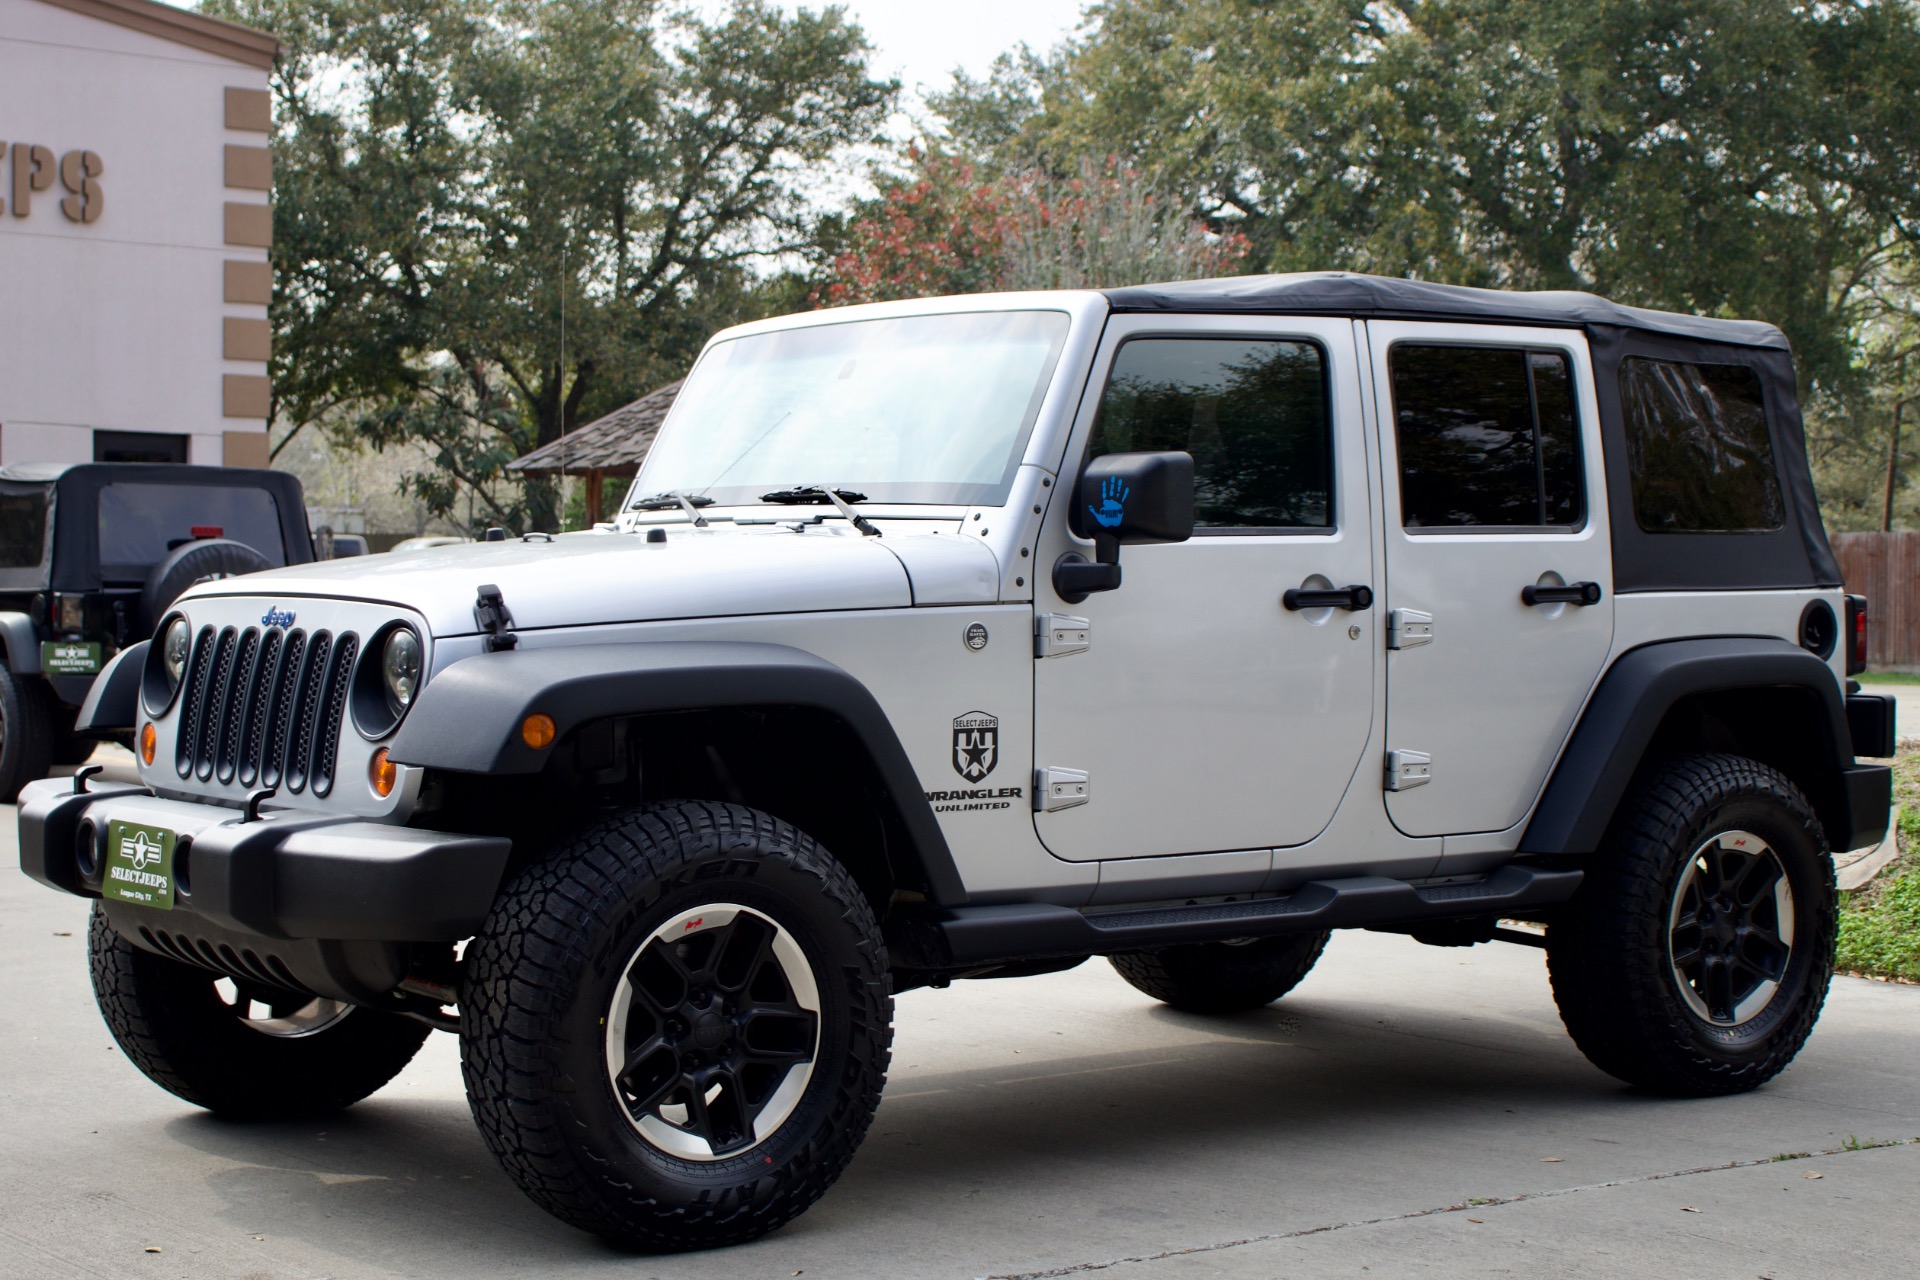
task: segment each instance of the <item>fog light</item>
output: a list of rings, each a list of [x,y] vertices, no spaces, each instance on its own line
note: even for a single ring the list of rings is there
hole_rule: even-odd
[[[535,713],[525,718],[521,727],[521,737],[528,746],[537,750],[545,748],[553,742],[556,735],[556,725],[552,718],[542,713]]]
[[[369,764],[369,782],[374,793],[383,798],[391,794],[395,786],[397,778],[397,766],[389,759],[389,750],[383,747],[375,752]]]
[[[142,727],[140,735],[140,754],[143,764],[150,766],[154,763],[157,746],[157,731],[152,723],[148,722]]]

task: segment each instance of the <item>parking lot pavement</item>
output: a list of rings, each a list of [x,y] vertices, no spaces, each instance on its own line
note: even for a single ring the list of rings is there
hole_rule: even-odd
[[[1297,993],[1257,1014],[1209,1020],[1168,1012],[1126,986],[1100,961],[1062,975],[912,992],[900,997],[894,1071],[874,1131],[847,1174],[815,1209],[765,1241],[721,1253],[651,1258],[621,1254],[547,1217],[510,1184],[481,1145],[461,1094],[454,1041],[443,1034],[381,1095],[328,1122],[244,1127],[215,1121],[148,1084],[114,1047],[92,1004],[85,971],[86,905],[35,886],[15,871],[12,810],[0,809],[0,969],[12,1014],[0,1048],[0,1276],[177,1277],[573,1276],[690,1277],[1112,1276],[1118,1280],[1375,1274],[1771,1277],[1913,1274],[1912,1212],[1920,1175],[1920,990],[1841,978],[1808,1050],[1773,1086],[1733,1099],[1678,1102],[1635,1095],[1587,1065],[1560,1030],[1538,951],[1504,945],[1440,951],[1381,934],[1341,934]]]

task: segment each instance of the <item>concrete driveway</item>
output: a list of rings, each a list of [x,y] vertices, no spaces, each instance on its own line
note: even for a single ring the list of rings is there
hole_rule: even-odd
[[[37,887],[17,873],[12,810],[0,808],[0,964],[12,1017],[0,1046],[0,1276],[224,1277],[549,1276],[693,1277],[1110,1276],[1123,1280],[1208,1276],[1487,1275],[1758,1277],[1912,1275],[1920,1266],[1913,1222],[1920,1173],[1920,989],[1841,979],[1807,1052],[1771,1087],[1737,1098],[1685,1103],[1637,1096],[1589,1067],[1560,1030],[1538,951],[1505,945],[1441,951],[1382,934],[1342,934],[1296,994],[1258,1014],[1212,1020],[1174,1014],[1137,994],[1097,961],[1064,975],[909,993],[900,999],[894,1071],[874,1132],[846,1176],[813,1211],[761,1243],[716,1254],[670,1257],[625,1256],[545,1216],[506,1181],[480,1143],[461,1095],[454,1040],[441,1034],[388,1090],[327,1124],[240,1126],[215,1121],[146,1083],[113,1045],[92,1004],[84,962],[86,905]]]

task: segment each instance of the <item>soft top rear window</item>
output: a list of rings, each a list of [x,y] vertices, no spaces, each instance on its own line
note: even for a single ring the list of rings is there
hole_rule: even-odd
[[[1619,374],[1636,524],[1649,533],[1766,532],[1782,528],[1785,516],[1760,377],[1747,365],[1691,363],[1632,357],[1622,360]]]
[[[176,547],[198,537],[219,537],[244,543],[259,552],[275,567],[287,563],[278,503],[265,490],[245,487],[118,482],[104,485],[98,498],[98,530],[102,578],[111,581],[143,582],[149,569]]]

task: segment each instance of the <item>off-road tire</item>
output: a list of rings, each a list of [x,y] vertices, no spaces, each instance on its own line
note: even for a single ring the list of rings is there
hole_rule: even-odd
[[[1629,795],[1587,873],[1579,894],[1547,929],[1548,972],[1563,1021],[1578,1047],[1600,1070],[1653,1093],[1691,1098],[1752,1091],[1782,1071],[1803,1046],[1821,1011],[1831,979],[1837,920],[1833,865],[1820,822],[1805,797],[1780,771],[1744,757],[1717,754],[1680,757],[1651,767]],[[1674,898],[1695,855],[1717,833],[1738,831],[1760,835],[1777,855],[1793,898],[1794,937],[1778,988],[1764,1007],[1739,1026],[1717,1026],[1687,1006],[1669,949]]]
[[[483,1137],[508,1174],[535,1202],[565,1221],[629,1247],[660,1251],[716,1247],[756,1238],[794,1218],[820,1197],[844,1169],[864,1137],[878,1104],[890,1055],[892,1005],[885,953],[871,908],[848,871],[807,835],[765,814],[735,805],[683,801],[626,812],[565,841],[518,874],[503,892],[466,953],[469,967],[462,999],[461,1061],[470,1103]],[[608,1066],[609,1011],[629,965],[662,926],[708,904],[736,903],[772,920],[799,944],[818,990],[818,1043],[805,1089],[788,1117],[752,1145],[712,1159],[681,1159],[643,1138]]]
[[[1259,1008],[1278,1000],[1304,979],[1322,953],[1330,935],[1323,931],[1252,940],[1244,943],[1203,943],[1109,956],[1115,970],[1136,989],[1175,1008],[1194,1013],[1232,1013]]]
[[[394,1014],[355,1008],[321,1029],[296,1037],[265,1034],[249,1026],[223,1001],[215,986],[221,975],[145,951],[124,939],[96,906],[89,929],[90,968],[97,1003],[113,1037],[130,1060],[153,1081],[184,1100],[229,1119],[257,1121],[306,1118],[334,1113],[365,1098],[389,1082],[416,1054],[431,1028]],[[300,997],[288,995],[288,1004],[305,1003]]]
[[[46,776],[49,770],[56,726],[50,705],[50,694],[38,679],[21,679],[5,661],[0,661],[0,803],[14,803],[22,786]]]

